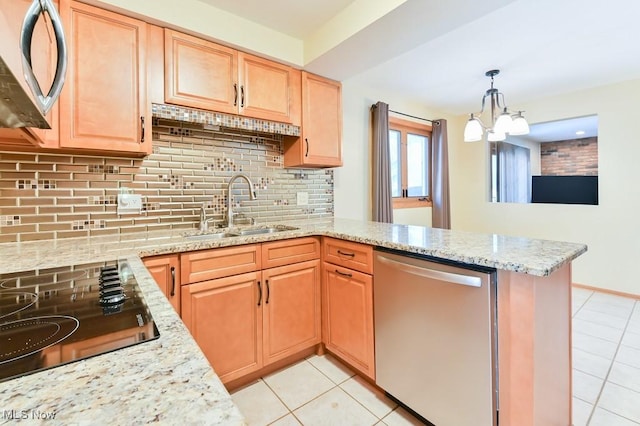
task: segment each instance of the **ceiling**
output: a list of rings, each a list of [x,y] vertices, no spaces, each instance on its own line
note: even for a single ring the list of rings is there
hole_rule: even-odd
[[[507,105],[521,104],[540,98],[628,80],[640,78],[640,24],[640,0],[509,0],[407,0],[399,2],[395,9],[344,40],[321,56],[305,63],[305,69],[343,81],[356,77],[361,85],[391,92],[442,112],[461,114],[479,110],[481,98],[491,81],[483,74],[490,69],[501,69],[494,85],[504,93]],[[268,2],[257,0],[199,0],[286,34],[305,40],[321,29],[326,22],[347,7],[365,6],[384,0],[273,0]]]
[[[580,139],[598,136],[598,115],[588,115],[590,116],[579,117],[539,123],[530,124],[530,134],[519,136],[517,138],[533,142],[551,142]]]
[[[305,39],[330,19],[355,0],[267,0],[199,0],[205,3],[281,32],[299,39]]]

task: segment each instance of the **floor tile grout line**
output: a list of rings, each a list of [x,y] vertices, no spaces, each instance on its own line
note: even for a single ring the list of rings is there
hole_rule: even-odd
[[[367,407],[357,398],[341,386],[338,386],[339,388],[354,400],[366,410],[371,413],[374,417],[378,419],[378,423],[380,421],[389,414],[395,410],[398,406],[397,403],[395,407],[390,410],[390,412],[381,417],[374,413]],[[346,383],[346,380],[345,382],[342,383]]]
[[[572,316],[572,319],[580,312],[588,300],[592,297],[595,292],[596,291],[591,291],[591,293],[581,304],[576,311]]]
[[[608,381],[610,373],[612,369],[616,359],[619,350],[622,345],[622,340],[624,339],[624,335],[628,327],[635,306],[638,302],[636,300],[627,320],[622,334],[618,343],[604,380],[601,387],[597,397],[594,402],[593,407],[587,421],[586,425],[588,426],[595,412],[596,408],[598,408],[599,402],[603,391]],[[613,413],[617,415],[617,413]]]
[[[622,415],[618,413],[616,413],[608,409],[600,407],[597,408],[601,408],[599,409],[606,411],[618,417],[620,417],[633,423],[634,424],[640,425],[640,423],[639,423],[634,420]],[[590,422],[591,418],[591,416],[589,419]],[[594,410],[595,412],[595,407]]]
[[[306,361],[327,378],[333,383],[337,386],[349,380],[355,376],[356,376],[356,373],[352,372],[349,370],[352,374],[346,379],[341,382],[336,384],[334,380],[332,379],[318,367],[317,367],[311,362],[310,362],[308,358],[305,358],[305,362]]]

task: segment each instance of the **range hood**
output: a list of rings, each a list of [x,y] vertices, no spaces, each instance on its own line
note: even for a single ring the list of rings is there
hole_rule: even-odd
[[[0,0],[0,62],[0,128],[18,128],[29,127],[45,129],[51,128],[45,117],[57,99],[63,86],[67,63],[66,46],[60,16],[51,0],[34,0],[26,12],[21,28],[17,28],[19,24],[9,14],[14,14],[17,7],[22,3],[14,0]],[[57,54],[56,70],[52,85],[47,95],[44,95],[32,69],[31,47],[34,29],[41,15],[46,21],[48,17],[55,35]]]

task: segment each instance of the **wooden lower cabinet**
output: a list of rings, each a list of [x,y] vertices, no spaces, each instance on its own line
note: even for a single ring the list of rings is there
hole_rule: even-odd
[[[265,366],[321,342],[321,289],[320,282],[321,276],[319,259],[265,270],[261,273],[265,289],[264,313],[263,317],[264,361]]]
[[[373,380],[375,379],[373,304],[373,280],[371,275],[363,273],[325,262],[323,266],[323,341],[327,349]]]
[[[315,259],[258,271],[259,261],[254,264],[254,271],[182,285],[181,304],[182,319],[223,383],[228,383],[256,371],[270,364],[296,354],[321,342],[321,265],[319,259]],[[271,244],[275,250],[282,247],[280,242],[251,245],[182,254],[182,276],[203,276],[220,273],[220,265],[242,265],[242,269],[259,258],[260,251]],[[319,241],[308,237],[309,244],[315,244],[319,258]],[[193,275],[193,266],[199,264],[198,275]],[[191,274],[185,274],[185,265],[191,265]],[[300,244],[297,240],[289,240],[292,245]],[[229,256],[218,256],[225,253]]]
[[[223,383],[236,379],[261,368],[263,364],[262,351],[262,336],[263,296],[260,286],[260,272],[252,272],[243,274],[182,286],[182,319]]]
[[[180,314],[181,305],[180,274],[180,263],[178,253],[171,255],[166,255],[150,257],[143,260],[145,266],[149,271],[158,285],[178,314]]]

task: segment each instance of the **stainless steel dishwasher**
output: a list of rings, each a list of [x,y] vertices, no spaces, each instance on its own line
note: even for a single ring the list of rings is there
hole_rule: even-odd
[[[377,249],[374,255],[374,300],[376,375],[376,383],[391,396],[432,424],[439,426],[482,426],[498,425],[497,380],[496,291],[495,269],[463,267],[433,262],[422,257]]]

